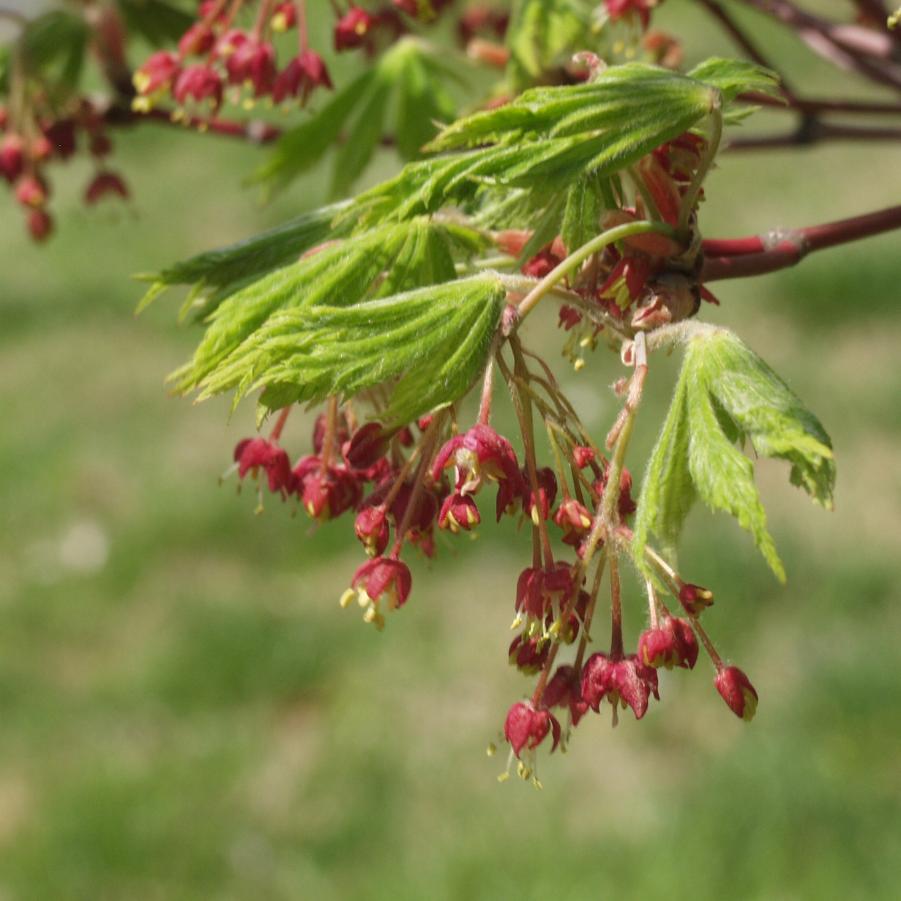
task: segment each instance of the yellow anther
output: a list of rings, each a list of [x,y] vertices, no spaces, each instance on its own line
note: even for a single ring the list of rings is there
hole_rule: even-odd
[[[532,775],[532,771],[523,761],[519,761],[517,767],[517,774],[522,780],[527,781]]]
[[[586,362],[583,358],[579,358],[575,360],[573,365],[576,372],[580,371],[586,366]]]
[[[540,518],[538,509],[537,505],[533,505],[531,511],[531,519],[534,525],[538,527],[540,523]]]
[[[537,777],[532,777],[532,784],[535,789],[539,790],[543,789],[543,785]]]
[[[509,772],[504,772],[498,775],[497,780],[499,783],[503,783],[507,781],[510,775]]]
[[[580,517],[580,522],[583,528],[590,528],[592,520],[587,515],[583,514]]]
[[[492,757],[496,754],[497,750],[496,746],[493,742],[489,742],[487,746],[486,751],[487,756]]]
[[[339,602],[340,606],[345,609],[352,604],[353,601],[357,594],[356,590],[352,588],[348,588],[340,597]]]

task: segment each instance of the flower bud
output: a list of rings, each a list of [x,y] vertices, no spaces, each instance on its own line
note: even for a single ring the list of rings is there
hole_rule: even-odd
[[[721,696],[737,717],[749,722],[754,717],[758,702],[758,696],[756,691],[748,678],[742,670],[732,665],[719,670],[715,679],[715,687]]]
[[[679,587],[679,600],[686,611],[694,615],[699,615],[703,610],[712,605],[714,601],[712,591],[697,585],[690,583],[681,583]]]
[[[355,532],[357,537],[363,545],[368,555],[373,557],[382,554],[386,548],[389,540],[389,528],[386,509],[380,506],[369,506],[362,509],[357,515],[355,522]]]

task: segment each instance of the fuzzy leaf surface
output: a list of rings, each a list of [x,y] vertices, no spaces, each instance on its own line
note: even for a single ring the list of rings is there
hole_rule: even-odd
[[[814,501],[830,509],[836,475],[830,439],[818,420],[769,366],[733,334],[720,328],[690,338],[668,416],[650,458],[640,496],[635,527],[635,549],[640,558],[652,532],[669,548],[673,548],[696,495],[712,509],[729,513],[749,532],[775,575],[784,582],[784,569],[766,525],[766,515],[754,482],[754,462],[738,448],[747,441],[756,455],[789,461],[791,483],[805,489]]]

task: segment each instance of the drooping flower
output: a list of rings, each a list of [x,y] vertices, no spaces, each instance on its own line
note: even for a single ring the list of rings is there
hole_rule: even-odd
[[[195,64],[187,67],[178,74],[172,91],[174,99],[180,104],[186,104],[191,100],[201,103],[209,102],[214,110],[220,106],[222,100],[223,86],[221,77],[213,68],[204,64]]]
[[[89,205],[95,204],[106,196],[117,196],[126,200],[129,196],[128,188],[122,177],[111,171],[101,171],[96,174],[86,188],[84,194],[84,202]]]
[[[178,58],[175,54],[165,51],[159,51],[152,54],[135,72],[133,76],[133,84],[138,95],[142,98],[151,99],[168,90],[174,82],[180,71],[180,63]]]
[[[390,611],[400,608],[408,599],[412,584],[412,578],[408,567],[397,558],[378,556],[361,565],[355,573],[349,589],[342,595],[340,602],[342,607],[348,607],[355,598],[364,611],[364,620],[375,625],[379,631],[384,627],[384,616],[381,610],[381,604],[384,599]]]
[[[614,708],[630,706],[637,720],[641,719],[647,711],[650,695],[659,699],[657,674],[653,668],[645,665],[634,655],[614,658],[600,652],[592,655],[584,665],[581,675],[581,692],[583,698],[593,710],[598,711],[602,700],[607,699]]]
[[[446,529],[454,533],[461,531],[469,531],[481,522],[478,507],[470,495],[450,494],[443,502],[438,518],[439,528]]]
[[[260,469],[267,474],[269,490],[286,496],[291,490],[293,483],[290,461],[286,451],[276,444],[260,436],[241,440],[234,449],[233,458],[237,467],[239,479],[243,480],[248,474],[257,479]]]
[[[559,721],[546,709],[535,709],[531,703],[519,702],[509,708],[504,725],[504,736],[511,746],[515,755],[519,758],[523,749],[532,750],[538,747],[551,731],[553,738],[552,751],[556,749],[560,739],[561,731]]]
[[[369,13],[357,6],[351,6],[347,13],[336,23],[334,30],[334,49],[339,52],[350,49],[354,49],[363,45],[369,33],[375,24],[375,19]]]
[[[573,726],[578,725],[579,721],[589,708],[588,703],[582,698],[580,674],[572,665],[563,665],[558,667],[546,686],[542,698],[543,703],[548,707],[561,707],[569,710]]]
[[[509,441],[487,425],[479,423],[463,434],[455,436],[445,443],[436,456],[432,469],[432,478],[437,481],[446,467],[454,465],[456,474],[455,483],[456,491],[461,494],[472,494],[478,491],[485,479],[504,484],[518,493],[521,489],[522,479],[515,453]]]
[[[713,605],[714,601],[713,592],[708,589],[702,587],[691,583],[682,583],[679,588],[679,600],[686,611],[694,615],[698,615],[708,607]]]
[[[300,98],[301,104],[305,104],[316,87],[332,89],[333,85],[325,63],[321,56],[312,50],[305,50],[291,60],[275,79],[272,91],[274,102],[279,103],[290,97]]]
[[[657,627],[646,630],[641,634],[638,644],[638,658],[644,665],[656,668],[663,667],[670,670],[673,666],[693,669],[698,657],[699,650],[696,638],[690,624],[685,620],[669,616],[666,616]]]
[[[721,669],[717,674],[715,680],[715,687],[721,696],[736,716],[746,721],[750,721],[755,715],[758,702],[757,692],[744,672],[736,666],[729,666]]]

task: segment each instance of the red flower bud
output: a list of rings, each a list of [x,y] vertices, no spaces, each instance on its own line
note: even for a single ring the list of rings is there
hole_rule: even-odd
[[[607,12],[612,20],[629,19],[637,18],[643,30],[647,28],[650,20],[650,12],[659,0],[604,0]]]
[[[758,700],[757,692],[744,672],[737,667],[729,666],[720,670],[715,679],[715,687],[721,696],[737,717],[749,722],[754,716],[757,708]]]
[[[513,705],[508,712],[504,726],[504,736],[510,744],[517,758],[523,749],[532,750],[538,747],[551,730],[553,737],[552,751],[556,749],[559,742],[561,731],[559,723],[553,715],[546,709],[537,710],[529,703],[520,702]]]
[[[573,449],[573,460],[575,464],[579,469],[583,469],[593,462],[596,457],[595,451],[591,448],[582,446],[575,446]]]

